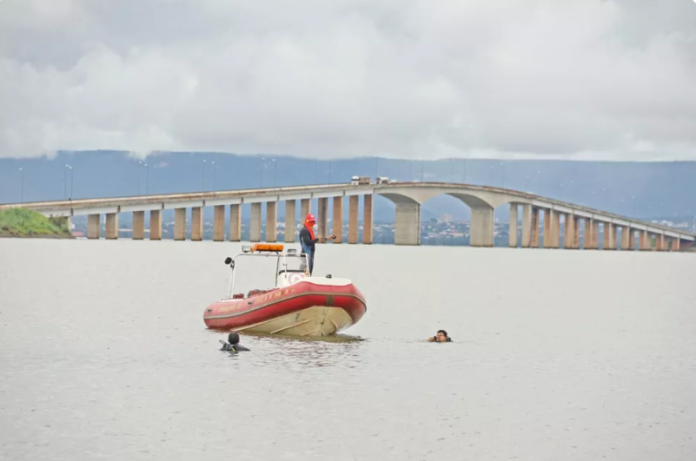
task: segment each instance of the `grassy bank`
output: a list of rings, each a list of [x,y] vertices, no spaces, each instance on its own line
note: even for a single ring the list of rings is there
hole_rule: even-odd
[[[29,238],[33,237],[56,238],[73,238],[67,224],[67,220],[63,218],[48,218],[38,213],[31,210],[19,208],[14,208],[0,212],[0,237],[10,237]]]

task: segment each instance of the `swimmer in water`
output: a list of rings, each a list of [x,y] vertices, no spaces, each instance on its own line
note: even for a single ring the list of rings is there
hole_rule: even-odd
[[[445,330],[438,330],[437,334],[433,337],[429,337],[428,340],[430,342],[452,342],[452,339],[450,338]]]
[[[221,340],[220,341],[223,345],[221,351],[237,352],[244,351],[249,351],[251,350],[239,344],[240,338],[239,334],[233,331],[228,334],[228,342]]]

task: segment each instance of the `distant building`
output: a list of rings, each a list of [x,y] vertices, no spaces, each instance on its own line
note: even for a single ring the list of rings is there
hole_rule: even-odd
[[[444,214],[440,216],[439,221],[441,223],[451,223],[452,221],[452,216],[448,214]]]

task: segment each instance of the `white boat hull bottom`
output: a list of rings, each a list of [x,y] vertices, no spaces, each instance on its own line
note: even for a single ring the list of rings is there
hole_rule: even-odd
[[[249,333],[290,335],[295,336],[312,337],[331,336],[347,328],[352,325],[352,319],[342,308],[321,306],[314,306],[289,314],[236,329]]]

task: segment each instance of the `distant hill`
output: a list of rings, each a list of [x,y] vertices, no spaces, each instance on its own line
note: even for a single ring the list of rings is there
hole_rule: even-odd
[[[70,194],[71,181],[67,163],[73,168],[73,198],[102,197],[145,194],[146,185],[150,194],[210,190],[224,190],[259,187],[282,186],[349,181],[352,175],[386,176],[400,180],[451,181],[516,189],[639,218],[661,216],[668,218],[696,215],[696,162],[598,162],[519,160],[465,160],[415,161],[368,158],[326,161],[267,155],[248,156],[214,153],[163,153],[147,157],[148,169],[124,152],[110,151],[85,151],[74,153],[60,152],[55,158],[19,159],[0,159],[0,203],[19,202],[21,195],[21,176],[19,168],[23,168],[25,201],[56,200]],[[434,218],[446,213],[456,219],[468,219],[469,211],[465,205],[452,197],[437,197],[423,206],[423,219]],[[375,202],[375,220],[393,221],[393,203],[379,197]],[[507,216],[507,210],[496,210],[502,215]],[[278,214],[283,215],[282,205]]]

